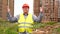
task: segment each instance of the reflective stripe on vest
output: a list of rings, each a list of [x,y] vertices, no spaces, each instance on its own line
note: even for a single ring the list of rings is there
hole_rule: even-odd
[[[24,25],[28,24],[32,26],[18,26],[21,28],[29,28],[33,27],[31,23],[27,23],[23,22],[18,24],[22,25],[20,24],[26,24]]]
[[[23,22],[21,23],[18,24],[30,24],[32,23],[28,23]]]
[[[30,28],[34,26],[32,26],[20,26],[20,28]]]

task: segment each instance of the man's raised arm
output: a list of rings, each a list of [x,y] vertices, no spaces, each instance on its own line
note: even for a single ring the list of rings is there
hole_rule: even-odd
[[[40,7],[40,12],[38,17],[35,15],[33,15],[33,20],[36,22],[41,22],[43,17],[43,9],[44,8]]]
[[[11,8],[7,7],[7,11],[8,9],[7,13],[7,17],[8,21],[13,22],[14,22],[18,21],[19,15],[15,16],[17,17],[12,17],[12,15],[10,13],[10,9]]]

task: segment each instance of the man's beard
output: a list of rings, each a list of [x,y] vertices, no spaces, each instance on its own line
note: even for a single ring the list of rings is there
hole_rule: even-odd
[[[24,14],[28,14],[28,11],[23,11]]]

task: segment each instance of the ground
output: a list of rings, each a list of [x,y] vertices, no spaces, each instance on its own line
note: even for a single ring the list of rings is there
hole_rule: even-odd
[[[34,29],[32,34],[60,34],[60,22],[56,23],[54,22],[50,22],[48,23],[36,23],[32,26],[34,26],[33,29]],[[17,28],[18,29],[17,25],[19,24],[15,23],[12,23],[8,21],[6,21],[2,19],[0,19],[0,34],[18,34]]]

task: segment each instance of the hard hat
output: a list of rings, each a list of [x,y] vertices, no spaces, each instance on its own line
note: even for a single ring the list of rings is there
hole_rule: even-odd
[[[22,8],[29,8],[29,5],[27,4],[23,4]]]

